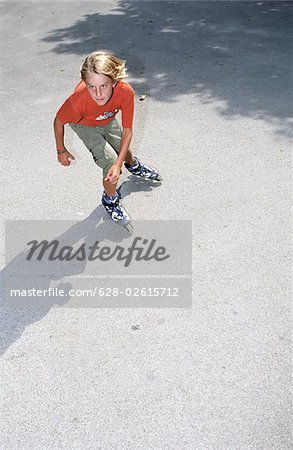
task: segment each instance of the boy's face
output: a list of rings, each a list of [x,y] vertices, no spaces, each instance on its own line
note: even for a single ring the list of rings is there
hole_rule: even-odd
[[[91,72],[86,75],[85,82],[89,93],[92,98],[99,106],[103,106],[108,102],[112,95],[113,89],[116,84],[107,76],[102,74],[98,74]]]

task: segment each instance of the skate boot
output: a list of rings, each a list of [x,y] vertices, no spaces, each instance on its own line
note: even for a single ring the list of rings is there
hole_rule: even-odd
[[[131,229],[130,218],[128,214],[120,202],[119,196],[117,192],[112,196],[107,196],[105,191],[104,190],[102,197],[102,203],[110,217],[114,222],[125,227],[128,231],[130,226]]]
[[[137,157],[134,157],[134,164],[130,166],[130,165],[125,162],[124,164],[127,170],[132,174],[143,178],[148,180],[157,181],[162,181],[162,177],[160,176],[158,171],[154,168],[141,163]]]

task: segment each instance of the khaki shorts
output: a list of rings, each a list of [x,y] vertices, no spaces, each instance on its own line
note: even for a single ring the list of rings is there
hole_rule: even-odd
[[[87,148],[91,153],[96,164],[103,169],[103,175],[105,178],[109,170],[116,160],[119,153],[122,131],[121,126],[117,119],[115,118],[105,126],[98,126],[94,127],[73,123],[69,123],[70,126],[82,141]]]

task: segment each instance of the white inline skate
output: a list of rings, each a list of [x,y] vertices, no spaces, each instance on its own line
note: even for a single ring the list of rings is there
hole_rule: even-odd
[[[137,157],[133,157],[135,162],[131,166],[125,162],[124,164],[127,170],[132,174],[140,177],[147,180],[156,181],[160,182],[162,179],[157,169],[154,168],[141,163]]]
[[[127,231],[131,231],[133,228],[131,224],[131,220],[129,215],[121,203],[119,196],[117,192],[112,196],[107,196],[105,190],[102,196],[102,203],[110,217],[113,221],[119,225],[123,226]]]

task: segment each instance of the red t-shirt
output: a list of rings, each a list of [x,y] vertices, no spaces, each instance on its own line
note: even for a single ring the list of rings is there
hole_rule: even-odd
[[[134,91],[128,83],[119,80],[113,89],[113,95],[104,106],[99,106],[91,97],[84,82],[85,81],[80,81],[73,93],[63,104],[56,114],[59,120],[63,123],[69,123],[71,122],[89,126],[103,126],[110,122],[115,116],[120,109],[122,113],[122,126],[125,128],[132,128],[134,112]]]

